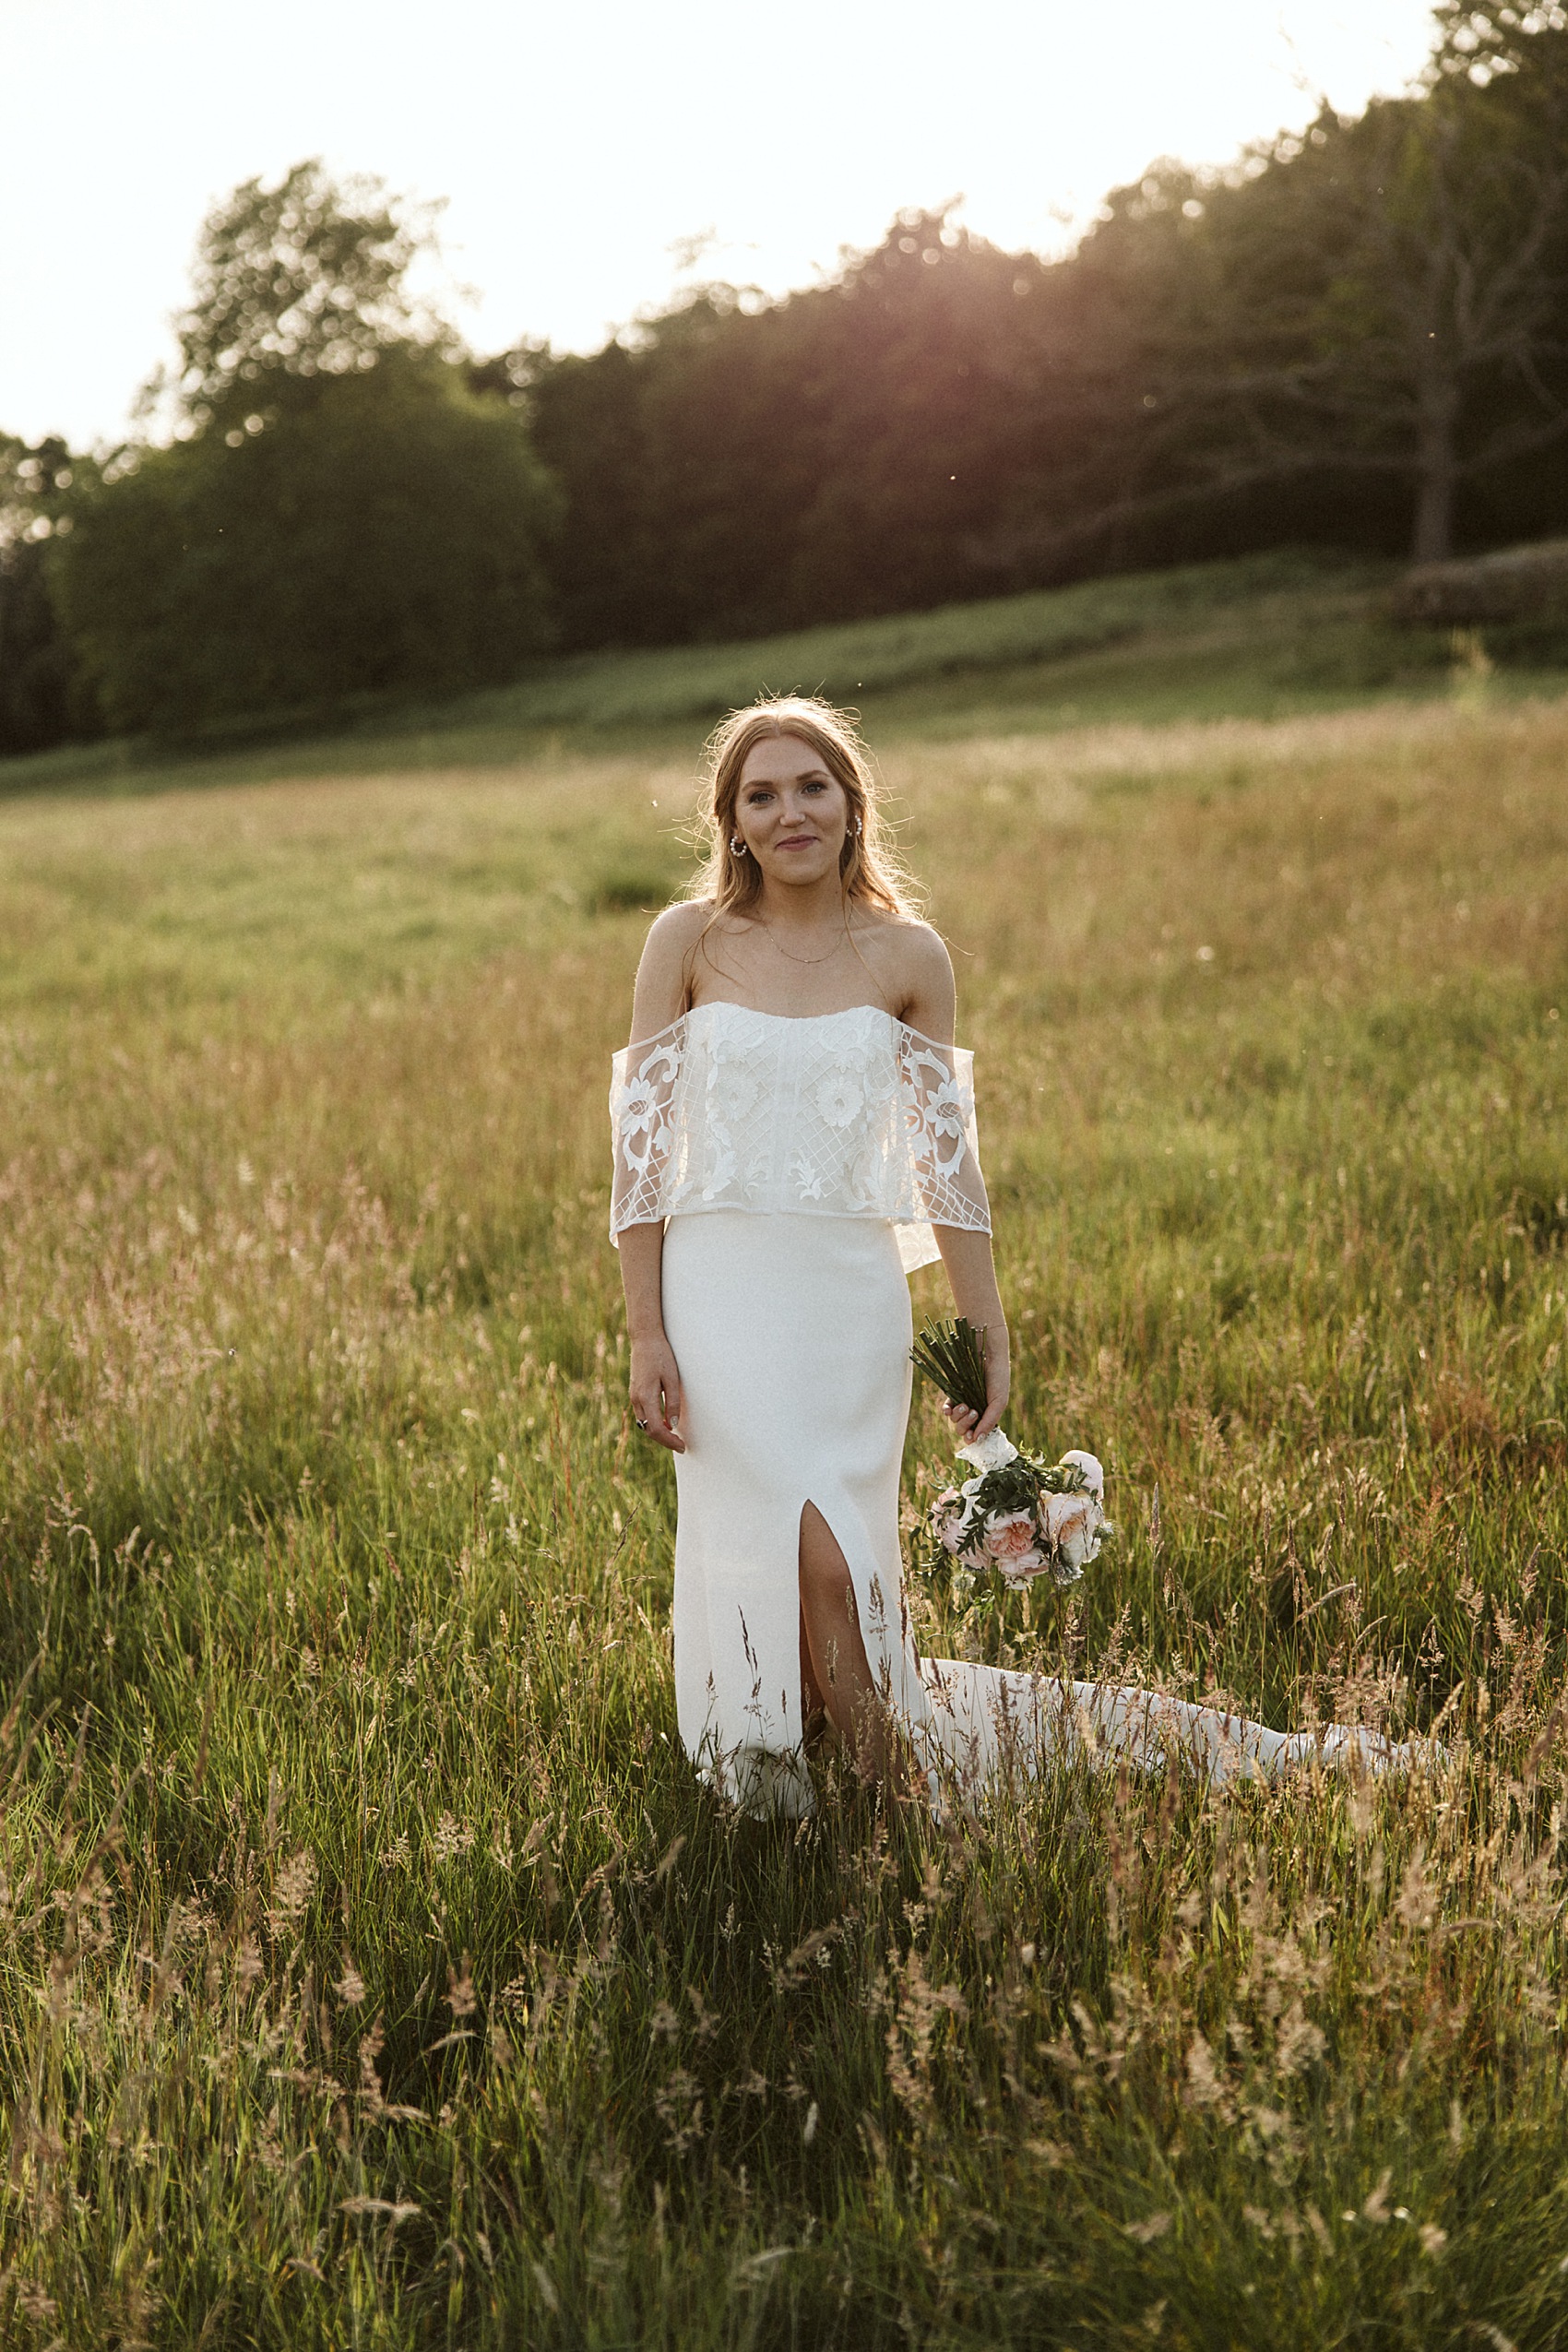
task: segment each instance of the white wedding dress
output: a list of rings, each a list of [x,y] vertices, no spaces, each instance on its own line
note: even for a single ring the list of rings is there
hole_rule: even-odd
[[[1394,1752],[1359,1732],[1281,1735],[1252,1721],[1140,1690],[1033,1676],[962,1661],[918,1658],[909,1636],[899,1550],[898,1488],[911,1381],[909,1271],[937,1259],[933,1223],[990,1231],[967,1051],[937,1044],[871,1005],[817,1016],[773,1016],[728,1002],[707,1002],[615,1057],[611,1099],[615,1162],[611,1229],[664,1219],[663,1315],[684,1389],[674,1598],[675,1690],[681,1739],[698,1767],[746,1812],[802,1815],[814,1800],[802,1747],[798,1558],[802,1512],[814,1503],[849,1565],[868,1658],[886,1702],[905,1724],[937,1791],[948,1781],[971,1793],[1000,1771],[1033,1772],[1051,1758],[1088,1752],[1158,1769],[1174,1749],[1213,1779],[1274,1772],[1353,1750],[1381,1763]]]

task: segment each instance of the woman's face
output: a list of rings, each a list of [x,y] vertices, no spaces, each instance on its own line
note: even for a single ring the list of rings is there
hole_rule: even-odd
[[[767,881],[788,886],[818,883],[837,873],[849,818],[849,803],[844,789],[812,746],[793,735],[766,738],[753,746],[743,764],[737,794],[734,827]]]

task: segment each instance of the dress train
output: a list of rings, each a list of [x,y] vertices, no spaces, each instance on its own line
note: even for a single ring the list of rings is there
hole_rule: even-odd
[[[1277,1779],[1307,1766],[1349,1764],[1373,1773],[1408,1765],[1415,1750],[1358,1727],[1329,1725],[1321,1731],[1280,1732],[1251,1718],[1135,1686],[1063,1680],[971,1662],[929,1658],[921,1668],[931,1701],[931,1728],[939,1758],[965,1793],[975,1793],[995,1778],[1027,1778],[1053,1764],[1083,1761],[1107,1770],[1123,1762],[1142,1773],[1164,1773],[1172,1760],[1218,1788],[1241,1780]]]
[[[846,1561],[873,1679],[938,1793],[945,1784],[977,1795],[987,1783],[1076,1759],[1163,1771],[1173,1758],[1216,1785],[1352,1759],[1373,1770],[1408,1762],[1414,1752],[1352,1728],[1281,1734],[1250,1719],[1135,1688],[1040,1677],[963,1661],[918,1658],[907,1621],[899,1541],[898,1487],[909,1399],[912,1323],[906,1273],[936,1256],[932,1223],[989,1230],[968,1054],[922,1038],[874,1006],[795,1018],[712,1001],[616,1059],[612,1111],[617,1156],[612,1226],[663,1220],[663,1316],[684,1390],[674,1593],[675,1695],[682,1742],[702,1772],[745,1812],[800,1817],[815,1800],[802,1747],[798,1531],[808,1503],[819,1511]]]

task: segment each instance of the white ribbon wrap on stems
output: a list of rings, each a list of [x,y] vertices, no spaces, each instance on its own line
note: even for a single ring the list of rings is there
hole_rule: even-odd
[[[1004,1467],[1017,1456],[1018,1450],[1000,1429],[994,1429],[979,1442],[961,1444],[956,1449],[959,1459],[970,1464],[982,1475]]]

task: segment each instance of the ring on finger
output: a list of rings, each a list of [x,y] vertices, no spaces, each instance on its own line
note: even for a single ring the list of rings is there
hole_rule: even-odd
[[[636,1426],[641,1430],[646,1431],[647,1425],[647,1420],[639,1417],[636,1420]]]

